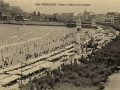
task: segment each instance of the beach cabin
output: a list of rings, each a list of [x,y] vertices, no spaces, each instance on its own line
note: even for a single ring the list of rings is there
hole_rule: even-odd
[[[16,81],[21,78],[20,76],[16,75],[12,75],[10,76],[5,78],[1,80],[0,79],[0,84],[4,87],[9,86],[18,82]]]

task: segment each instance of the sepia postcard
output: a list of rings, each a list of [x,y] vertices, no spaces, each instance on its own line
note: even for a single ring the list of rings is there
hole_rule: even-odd
[[[0,90],[120,90],[120,57],[120,33],[119,35],[120,27],[120,8],[119,0],[0,0]]]

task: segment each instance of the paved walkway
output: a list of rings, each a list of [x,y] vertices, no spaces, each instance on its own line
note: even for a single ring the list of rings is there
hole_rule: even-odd
[[[118,73],[114,73],[113,75],[109,76],[109,81],[107,85],[106,85],[104,90],[120,90],[120,72]]]

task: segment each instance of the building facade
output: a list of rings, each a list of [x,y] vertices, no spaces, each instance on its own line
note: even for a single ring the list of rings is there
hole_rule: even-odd
[[[95,14],[94,17],[95,17],[96,23],[100,23],[105,22],[105,16],[107,15],[103,14]]]
[[[2,12],[0,12],[0,21],[2,18]]]
[[[120,24],[120,13],[118,13],[115,15],[115,19],[114,23],[116,24]]]
[[[115,17],[117,13],[118,12],[107,12],[105,19],[105,22],[107,22],[111,24],[115,24]]]

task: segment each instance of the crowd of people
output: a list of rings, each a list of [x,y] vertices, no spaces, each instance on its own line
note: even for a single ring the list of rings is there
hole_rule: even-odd
[[[0,49],[1,52],[0,53],[1,61],[0,68],[5,68],[10,66],[13,65],[17,64],[22,61],[26,61],[26,60],[35,58],[42,55],[42,54],[46,54],[51,52],[62,48],[73,43],[75,40],[75,35],[74,35],[76,31],[72,29],[71,29],[68,31],[67,29],[55,30],[39,30],[39,27],[38,29],[31,31],[28,30],[28,33],[24,31],[20,31],[23,33],[17,34],[16,34],[9,36],[11,38],[6,39],[8,36],[2,36],[0,42],[2,42],[0,46],[1,46]],[[3,38],[4,37],[5,37],[5,39]],[[20,32],[19,30],[18,32]]]
[[[24,61],[35,58],[44,54],[46,54],[57,50],[65,47],[66,46],[77,42],[77,35],[76,37],[77,32],[76,28],[57,27],[44,27],[36,26],[30,27],[32,26],[27,26],[29,28],[26,28],[26,26],[20,27],[17,27],[17,30],[16,27],[17,26],[15,26],[13,31],[10,29],[8,30],[7,28],[6,32],[2,33],[2,35],[0,37],[0,59],[1,57],[0,64],[0,68],[4,68],[8,67],[12,65],[18,64],[19,62]],[[80,32],[80,42],[83,43],[87,40],[91,38],[91,37],[95,38],[97,36],[95,35],[97,30],[87,29],[82,29]],[[14,28],[12,26],[8,27],[11,28],[11,27]],[[10,32],[10,34],[7,33]],[[7,36],[4,35],[7,34]]]

